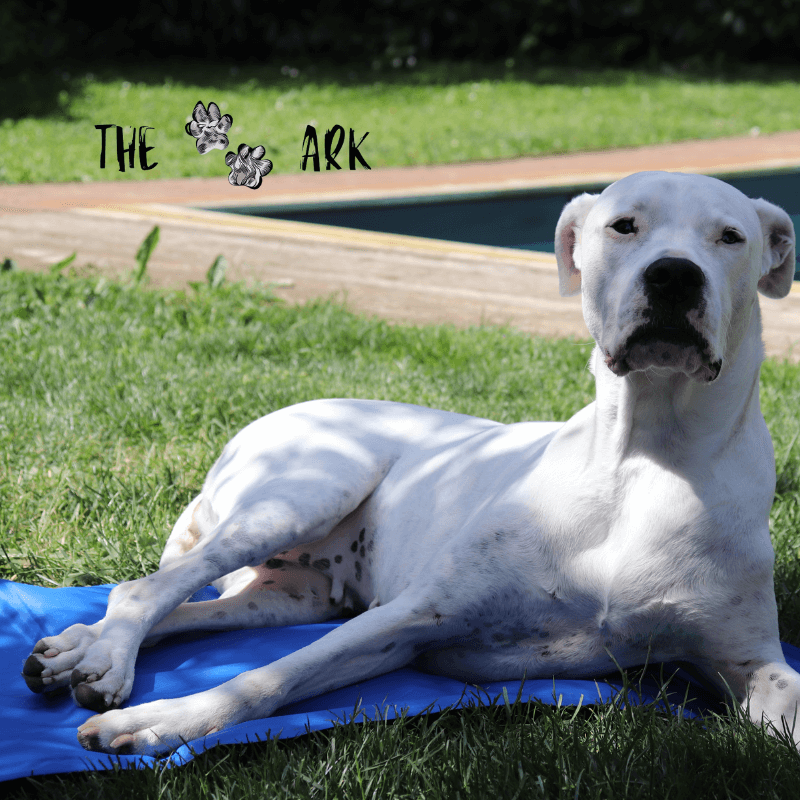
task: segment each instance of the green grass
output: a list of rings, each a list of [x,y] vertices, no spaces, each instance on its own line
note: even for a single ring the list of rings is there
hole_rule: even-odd
[[[317,397],[351,396],[412,402],[503,420],[566,419],[593,398],[593,383],[586,369],[588,342],[546,340],[499,328],[408,327],[353,315],[338,305],[321,301],[299,309],[275,301],[267,287],[199,286],[186,292],[155,292],[105,279],[0,271],[0,485],[1,577],[47,585],[102,583],[132,578],[154,569],[168,531],[228,438],[247,422],[279,407]],[[600,798],[795,797],[800,780],[800,757],[793,748],[734,716],[708,719],[706,727],[647,708],[580,710],[519,703],[513,708],[477,709],[383,723],[344,726],[292,740],[214,749],[183,769],[117,774],[80,774],[14,782],[13,792],[25,797],[378,798]],[[783,638],[800,645],[800,573],[797,567],[800,524],[800,366],[769,360],[762,371],[762,406],[774,440],[780,478],[770,526],[777,551],[776,587]]]
[[[200,156],[183,128],[198,100],[215,102],[234,118],[229,150],[235,150],[240,142],[264,146],[277,174],[299,173],[304,126],[314,124],[322,143],[325,131],[337,123],[355,130],[358,138],[369,130],[361,151],[371,167],[449,163],[652,144],[689,139],[747,134],[757,127],[763,133],[800,128],[800,84],[797,71],[749,72],[726,76],[620,71],[583,71],[471,65],[431,65],[385,71],[303,68],[295,78],[281,72],[281,66],[237,66],[181,63],[170,65],[62,70],[43,76],[30,75],[0,80],[4,119],[0,123],[0,182],[123,180],[228,175],[221,150]],[[117,171],[114,140],[110,140],[107,169],[99,169],[100,137],[96,124],[154,127],[148,132],[149,162],[158,161],[156,169]],[[345,145],[340,163],[347,167]]]
[[[205,287],[189,292],[145,292],[101,279],[82,281],[19,272],[2,275],[4,289],[0,296],[0,357],[4,379],[0,388],[0,450],[5,460],[0,477],[0,521],[9,553],[25,550],[36,563],[13,558],[14,579],[39,579],[61,584],[122,580],[155,568],[168,526],[196,491],[224,443],[247,422],[277,408],[317,397],[355,396],[411,402],[509,421],[522,418],[566,418],[591,399],[592,385],[585,368],[589,346],[535,339],[510,331],[465,332],[448,327],[413,329],[358,317],[331,303],[317,303],[302,309],[275,302],[270,293],[227,284],[213,293]],[[531,396],[531,384],[541,391]]]
[[[413,719],[343,726],[284,742],[279,741],[211,750],[180,770],[106,776],[82,775],[34,779],[17,783],[20,797],[74,798],[123,796],[127,798],[195,797],[240,800],[271,798],[413,798],[457,800],[464,798],[564,798],[605,798],[612,800],[643,798],[796,798],[799,774],[798,756],[788,745],[774,742],[748,722],[708,719],[705,730],[697,723],[663,715],[649,707],[622,711],[610,707],[581,711],[529,703],[451,712]]]

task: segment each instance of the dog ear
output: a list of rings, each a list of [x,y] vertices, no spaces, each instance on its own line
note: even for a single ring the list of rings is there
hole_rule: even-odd
[[[786,296],[789,292],[793,282],[796,269],[795,246],[795,232],[791,218],[784,210],[762,199],[753,199],[753,203],[760,220],[764,239],[764,247],[762,267],[762,276],[758,282],[758,290],[767,297],[778,299]]]
[[[600,195],[584,193],[570,201],[563,209],[556,227],[555,238],[555,251],[559,274],[559,289],[561,296],[569,296],[579,293],[581,288],[580,255],[578,251],[579,234],[587,215]]]

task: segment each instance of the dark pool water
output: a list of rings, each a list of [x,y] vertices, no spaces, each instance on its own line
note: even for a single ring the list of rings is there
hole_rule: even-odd
[[[209,209],[256,216],[439,239],[460,242],[550,252],[554,251],[553,233],[561,210],[570,199],[582,191],[600,192],[608,183],[586,186],[483,194],[479,196],[452,196],[444,198],[414,197],[388,201],[318,203],[299,206],[260,206]],[[761,197],[784,208],[792,217],[796,230],[800,231],[800,170],[787,172],[725,177],[726,181],[751,197]],[[795,278],[800,279],[799,268]]]

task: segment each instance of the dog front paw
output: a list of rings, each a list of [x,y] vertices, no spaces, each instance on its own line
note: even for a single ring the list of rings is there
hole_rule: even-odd
[[[100,640],[89,649],[84,657],[71,672],[70,683],[74,700],[79,705],[100,713],[117,708],[127,700],[131,692],[134,676],[134,659],[128,657],[127,652],[119,652],[108,641]]]
[[[73,698],[77,704],[90,710],[101,713],[111,709],[118,708],[127,697],[127,694],[123,697],[122,692],[109,690],[108,685],[109,681],[101,681],[99,676],[95,673],[87,674],[79,669],[74,669],[71,675],[70,684],[73,691]],[[97,682],[97,686],[92,685]]]
[[[75,668],[82,660],[91,646],[95,643],[99,635],[100,623],[90,626],[79,624],[73,625],[57,636],[43,638],[35,646],[31,654],[26,660],[22,670],[22,675],[29,689],[36,693],[47,693],[60,689],[69,687],[71,677]]]
[[[187,697],[168,700],[160,700],[129,708],[114,710],[91,717],[79,727],[77,736],[80,743],[87,750],[123,755],[138,754],[156,756],[167,754],[187,742],[216,732],[220,729],[214,719],[213,709],[203,702],[204,693]]]

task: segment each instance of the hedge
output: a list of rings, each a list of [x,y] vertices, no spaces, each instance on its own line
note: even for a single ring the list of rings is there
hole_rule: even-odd
[[[489,60],[518,57],[540,64],[623,66],[637,64],[679,63],[689,60],[715,65],[748,62],[796,64],[800,39],[800,0],[774,0],[760,5],[749,0],[703,0],[687,7],[668,0],[482,0],[368,0],[363,5],[321,0],[309,8],[294,0],[272,0],[266,3],[249,0],[141,0],[130,6],[131,16],[112,18],[109,5],[79,4],[65,0],[2,0],[0,7],[0,64],[25,69],[79,57],[81,61],[181,57],[268,62],[289,58],[355,64],[387,63],[415,59],[447,60],[456,59]]]

